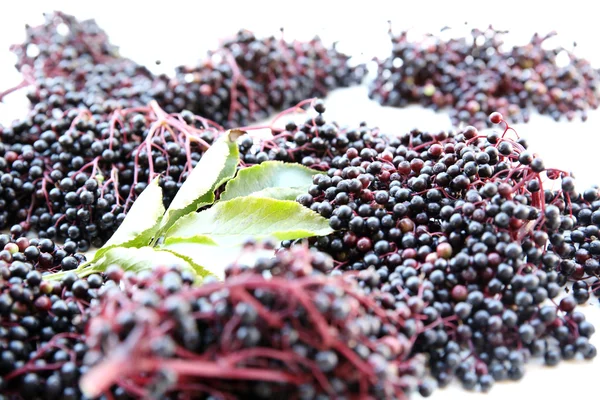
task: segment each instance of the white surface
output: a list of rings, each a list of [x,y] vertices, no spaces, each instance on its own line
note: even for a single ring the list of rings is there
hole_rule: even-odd
[[[247,28],[259,34],[275,34],[284,26],[286,38],[307,39],[318,33],[326,42],[339,41],[339,48],[355,55],[358,60],[368,60],[374,56],[385,57],[389,51],[386,21],[391,20],[395,31],[407,28],[435,32],[446,25],[464,30],[464,21],[471,27],[484,28],[491,23],[495,28],[511,30],[507,39],[522,43],[536,31],[543,33],[556,29],[559,34],[558,42],[570,48],[573,41],[577,41],[576,53],[591,60],[596,67],[600,67],[600,54],[597,50],[597,14],[590,8],[592,3],[582,1],[530,3],[522,1],[474,2],[446,1],[343,2],[309,1],[280,2],[252,1],[228,2],[222,1],[198,2],[184,1],[147,2],[105,1],[92,2],[76,1],[27,1],[6,3],[0,13],[0,90],[20,83],[20,75],[13,69],[14,57],[7,51],[9,44],[24,40],[24,23],[36,25],[42,21],[42,12],[61,10],[81,18],[95,18],[108,33],[113,43],[120,46],[122,54],[146,65],[156,72],[170,72],[176,65],[193,62],[218,43],[218,38],[235,33],[239,28]],[[556,123],[549,118],[533,114],[529,125],[514,125],[518,133],[529,140],[532,150],[542,155],[546,165],[574,172],[581,189],[600,181],[596,172],[600,145],[600,112],[590,112],[588,122]],[[489,395],[470,393],[456,387],[436,391],[431,399],[521,399],[535,396],[547,400],[573,398],[590,399],[599,398],[594,383],[600,369],[599,358],[592,362],[561,363],[557,368],[545,368],[530,364],[522,382],[497,384]],[[388,133],[401,133],[414,127],[424,130],[440,130],[450,126],[446,115],[415,107],[400,110],[381,107],[368,99],[366,86],[335,91],[327,100],[328,118],[344,124],[354,124],[364,120]],[[7,97],[5,103],[0,105],[0,122],[6,122],[23,115],[27,103],[21,92]],[[593,298],[583,310],[599,331],[591,341],[600,348],[600,311],[597,299]],[[155,65],[156,60],[162,60],[160,67]]]

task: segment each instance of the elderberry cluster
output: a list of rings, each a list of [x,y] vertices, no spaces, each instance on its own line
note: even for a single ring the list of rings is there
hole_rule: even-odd
[[[110,43],[106,34],[93,20],[79,21],[74,17],[61,12],[45,14],[46,21],[43,25],[26,27],[26,40],[20,44],[13,45],[11,49],[17,56],[17,68],[24,74],[24,84],[32,85],[27,96],[33,105],[42,104],[47,108],[56,112],[66,112],[73,108],[87,108],[93,113],[109,113],[111,109],[144,106],[152,100],[151,93],[156,90],[165,90],[165,77],[156,77],[144,67],[119,55],[118,48]]]
[[[549,240],[549,247],[555,254],[549,262],[559,271],[562,281],[573,281],[572,293],[563,300],[565,307],[572,307],[576,304],[585,304],[589,299],[591,293],[600,298],[600,193],[598,187],[593,187],[586,190],[581,194],[571,198],[570,204],[559,203],[560,207],[568,210],[572,217],[568,219],[565,228],[569,230],[563,235],[550,235]],[[574,185],[572,181],[563,181],[563,189],[574,192]]]
[[[68,269],[76,267],[83,259],[71,249],[58,247],[49,239],[30,239],[22,238],[12,241],[8,235],[0,235],[0,244],[3,249],[0,253],[0,399],[82,399],[78,386],[79,377],[86,371],[81,362],[88,349],[83,336],[87,307],[98,297],[98,293],[109,288],[100,275],[91,275],[84,281],[71,273],[60,282],[48,282],[43,280],[46,271],[54,271],[61,268]]]
[[[525,361],[532,356],[543,357],[549,366],[577,356],[588,359],[596,356],[596,348],[587,341],[595,329],[574,306],[587,300],[589,284],[581,279],[597,282],[598,260],[591,255],[598,228],[591,221],[598,190],[587,191],[584,198],[575,191],[573,179],[566,172],[545,167],[543,161],[528,149],[524,139],[513,140],[511,129],[499,113],[493,113],[490,119],[506,129],[482,135],[472,125],[458,132],[427,133],[416,130],[390,140],[384,148],[376,149],[365,145],[347,148],[344,154],[333,157],[326,172],[314,176],[312,187],[296,200],[327,218],[335,233],[311,240],[312,246],[333,256],[337,269],[358,271],[363,286],[374,288],[404,301],[411,311],[427,316],[417,322],[413,332],[417,337],[413,351],[429,355],[431,372],[443,387],[456,375],[467,389],[489,390],[494,381],[522,378]],[[575,285],[575,297],[565,297],[558,305],[552,304],[569,278],[580,280]],[[561,189],[554,191],[543,188],[551,180],[560,181]]]
[[[320,99],[302,102],[309,103],[316,116],[309,116],[302,125],[292,121],[286,122],[284,130],[273,126],[270,128],[274,133],[273,138],[260,140],[257,144],[252,140],[251,136],[245,136],[240,143],[240,158],[244,165],[259,164],[264,161],[275,160],[300,164],[318,170],[327,171],[335,158],[341,156],[350,148],[361,150],[366,147],[382,151],[390,140],[388,136],[380,134],[379,129],[369,128],[364,122],[356,129],[341,127],[335,122],[327,122],[324,116],[326,109],[324,102]]]
[[[259,39],[251,32],[242,29],[236,36],[224,42],[221,48],[210,52],[206,60],[202,60],[198,66],[181,66],[177,68],[176,77],[169,82],[173,92],[164,94],[173,98],[164,98],[166,111],[175,111],[185,108],[227,126],[242,126],[254,121],[263,119],[277,110],[290,107],[303,100],[314,97],[323,97],[332,89],[360,83],[365,72],[363,65],[353,67],[349,65],[349,56],[339,52],[333,47],[329,48],[317,37],[308,42],[286,41],[282,38],[270,37]],[[161,95],[157,93],[157,100],[162,101]]]
[[[170,114],[189,110],[227,127],[242,126],[266,117],[278,109],[289,107],[307,98],[326,95],[328,91],[337,87],[360,83],[364,73],[364,66],[350,66],[348,56],[331,47],[326,47],[318,37],[308,42],[288,41],[276,37],[257,38],[249,31],[243,30],[207,55],[197,66],[179,66],[172,78],[165,75],[156,76],[144,67],[119,55],[116,47],[109,42],[106,34],[92,21],[77,21],[74,17],[59,12],[46,15],[46,22],[38,27],[27,27],[27,37],[24,43],[11,46],[18,58],[16,67],[24,74],[24,82],[16,88],[30,85],[29,98],[34,105],[41,103],[55,112],[67,111],[72,108],[85,108],[94,113],[108,112],[112,109],[144,106],[154,99]]]
[[[209,281],[197,287],[185,272],[167,268],[158,268],[151,272],[128,276],[123,281],[124,290],[115,289],[105,292],[88,326],[90,351],[86,358],[92,365],[80,384],[86,395],[97,396],[125,379],[128,383],[123,389],[146,397],[175,398],[180,395],[214,399],[224,397],[276,398],[285,395],[302,399],[343,398],[358,395],[364,398],[400,398],[422,380],[423,360],[410,356],[410,338],[404,334],[404,318],[395,312],[393,305],[382,306],[375,296],[363,293],[352,279],[338,274],[327,276],[320,271],[329,271],[333,265],[328,256],[300,247],[279,252],[273,259],[259,259],[249,265],[237,264],[228,267],[225,282]]]
[[[588,109],[596,109],[599,103],[597,91],[600,75],[588,61],[577,57],[571,52],[562,48],[546,49],[543,42],[555,33],[542,36],[535,33],[529,43],[507,49],[503,48],[502,32],[490,27],[484,30],[473,29],[470,37],[446,40],[430,35],[420,40],[410,40],[406,31],[396,35],[390,34],[393,48],[391,56],[379,62],[378,75],[370,86],[370,97],[385,105],[401,107],[414,102],[437,110],[448,107],[452,121],[455,126],[462,122],[481,128],[486,126],[487,116],[494,111],[501,112],[510,122],[527,122],[530,116],[527,108],[532,106],[539,112],[558,120],[562,117],[572,120],[577,115],[586,121]],[[563,66],[556,60],[559,54],[568,57],[568,64]]]
[[[36,271],[42,273],[73,270],[86,260],[84,255],[76,252],[77,247],[75,242],[69,242],[62,246],[58,246],[51,240],[47,238],[38,239],[34,238],[20,237],[14,240],[9,234],[2,234],[0,237],[0,260],[7,267],[19,265],[26,263],[28,268]]]
[[[13,123],[10,127],[0,128],[0,228],[9,228],[13,235],[18,236],[30,230],[36,230],[41,238],[60,239],[75,242],[79,251],[86,251],[92,246],[101,247],[121,223],[133,202],[151,181],[158,176],[163,190],[165,207],[169,205],[176,192],[203,154],[220,132],[207,121],[188,112],[175,115],[166,114],[154,102],[148,107],[111,110],[110,114],[74,109],[58,117],[47,116],[48,108],[42,102],[33,107],[30,117]]]

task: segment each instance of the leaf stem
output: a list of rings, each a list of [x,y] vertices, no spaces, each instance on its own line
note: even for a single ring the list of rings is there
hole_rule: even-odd
[[[57,281],[61,280],[69,273],[75,273],[81,278],[85,277],[95,272],[94,268],[87,268],[94,263],[93,259],[82,264],[74,270],[62,271],[50,274],[44,276],[43,279],[49,281]]]

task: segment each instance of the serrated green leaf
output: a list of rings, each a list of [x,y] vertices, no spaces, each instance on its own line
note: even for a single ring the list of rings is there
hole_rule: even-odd
[[[214,191],[225,182],[234,176],[239,160],[239,153],[236,141],[238,137],[246,132],[238,130],[230,130],[218,139],[206,152],[195,167],[179,190],[165,214],[160,224],[160,232],[164,232],[180,217],[194,211],[205,205],[212,204],[215,199]]]
[[[286,200],[295,200],[296,196],[306,192],[312,183],[312,177],[320,172],[311,169],[299,164],[285,163],[278,161],[268,161],[251,167],[240,170],[236,177],[227,182],[225,190],[220,196],[220,200],[229,200],[234,198],[247,196],[264,197]]]
[[[221,246],[229,246],[242,243],[249,238],[259,239],[269,237],[281,240],[292,240],[306,237],[327,235],[333,232],[329,225],[328,220],[318,214],[294,201],[281,200],[253,197],[241,197],[218,203],[206,210],[184,216],[170,229],[166,232],[165,243],[171,243],[182,238],[192,238],[198,236],[204,236],[208,237]]]
[[[224,279],[224,274],[225,268],[235,262],[248,265],[254,262],[257,257],[272,257],[275,250],[266,250],[262,249],[249,252],[244,252],[241,246],[215,246],[211,240],[205,236],[196,236],[196,237],[181,239],[173,239],[159,247],[162,249],[167,250],[179,255],[193,259],[201,259],[205,269],[215,276],[220,279]],[[248,256],[253,258],[247,260]]]
[[[110,249],[116,247],[138,247],[147,246],[154,236],[158,229],[160,221],[165,212],[162,189],[159,185],[159,179],[155,178],[143,191],[133,204],[125,219],[117,230],[105,244],[103,247],[97,250],[91,262],[98,260]]]

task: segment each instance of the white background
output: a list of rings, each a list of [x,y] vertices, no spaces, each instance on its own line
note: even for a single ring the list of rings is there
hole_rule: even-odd
[[[450,26],[456,34],[467,32],[471,27],[484,28],[491,24],[494,28],[511,30],[506,42],[523,43],[535,32],[546,33],[555,29],[559,35],[554,42],[569,48],[577,41],[576,54],[591,60],[595,67],[600,68],[599,33],[596,13],[590,1],[557,1],[537,2],[515,1],[393,1],[246,1],[234,2],[218,1],[103,1],[15,1],[4,4],[0,14],[0,91],[20,83],[20,77],[13,67],[15,59],[8,50],[8,45],[24,40],[24,24],[37,25],[43,21],[42,13],[60,9],[81,19],[95,18],[125,55],[157,72],[170,73],[176,65],[193,63],[209,49],[215,47],[222,37],[234,34],[239,28],[247,28],[261,35],[277,34],[282,26],[288,39],[309,39],[316,34],[328,43],[338,40],[340,48],[353,55],[357,61],[368,61],[374,57],[384,57],[389,53],[388,20],[392,21],[393,31],[411,28],[416,32],[438,33],[443,26]],[[600,149],[600,110],[590,113],[588,122],[556,123],[548,117],[533,114],[529,124],[514,126],[520,135],[528,139],[532,149],[543,156],[546,166],[570,170],[576,175],[580,189],[600,181],[597,173]],[[563,363],[553,369],[530,365],[522,382],[497,384],[489,395],[466,392],[457,387],[437,391],[432,399],[521,399],[535,396],[543,399],[598,398],[597,378],[600,371],[600,361]],[[328,118],[344,124],[355,124],[363,120],[391,134],[398,134],[415,127],[425,130],[438,130],[450,127],[446,115],[415,107],[400,110],[381,107],[368,99],[366,86],[334,91],[327,100]],[[24,115],[27,105],[23,93],[14,93],[0,103],[0,122],[5,123]],[[597,298],[592,298],[584,310],[600,331],[600,312]],[[600,332],[591,341],[600,347]]]

